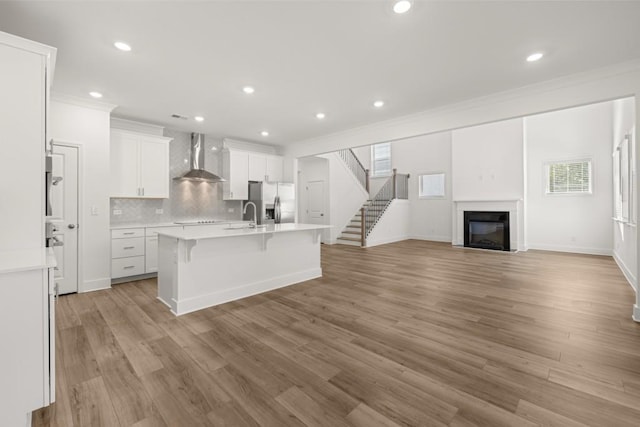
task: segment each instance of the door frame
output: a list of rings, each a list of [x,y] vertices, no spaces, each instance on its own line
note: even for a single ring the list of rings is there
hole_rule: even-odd
[[[52,139],[51,144],[52,150],[55,145],[68,147],[77,149],[78,157],[78,172],[77,205],[78,213],[77,211],[78,224],[77,229],[78,233],[77,236],[78,240],[77,245],[78,250],[77,259],[77,293],[82,293],[83,291],[84,278],[83,247],[84,228],[85,222],[83,205],[84,183],[84,170],[83,166],[84,160],[84,155],[83,144],[68,141],[60,139]]]

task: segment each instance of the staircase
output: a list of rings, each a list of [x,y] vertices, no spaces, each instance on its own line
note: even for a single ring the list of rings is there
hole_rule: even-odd
[[[390,200],[380,200],[368,200],[352,218],[350,222],[346,225],[341,234],[336,241],[335,243],[356,246],[365,246],[363,243],[363,232],[365,229],[362,225],[363,212],[365,216],[365,224],[371,224],[369,229],[373,228],[386,209],[390,201]]]
[[[356,246],[361,246],[362,238],[362,226],[361,215],[359,211],[350,221],[344,229],[343,229],[341,234],[336,241],[336,243],[340,244]],[[364,204],[363,207],[367,206],[367,204]]]
[[[394,199],[408,199],[408,184],[409,174],[398,174],[395,168],[393,174],[385,183],[375,196],[364,204],[345,227],[335,243],[366,247],[367,245],[367,238],[388,207]]]

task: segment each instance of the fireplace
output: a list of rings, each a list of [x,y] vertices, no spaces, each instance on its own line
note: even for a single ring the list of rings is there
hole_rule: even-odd
[[[510,251],[509,212],[491,211],[464,211],[464,246],[467,247],[505,251]]]

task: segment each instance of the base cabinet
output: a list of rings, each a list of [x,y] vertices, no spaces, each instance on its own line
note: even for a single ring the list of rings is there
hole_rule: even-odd
[[[182,228],[182,226],[167,226],[163,227],[146,227],[122,229],[116,229],[112,230],[112,258],[111,279],[119,279],[157,272],[158,268],[158,239],[157,232],[161,230],[166,230],[174,228]]]
[[[28,271],[0,274],[0,291],[9,303],[0,312],[0,338],[2,342],[2,351],[0,355],[0,377],[2,381],[0,388],[0,426],[14,426],[25,425],[28,413],[54,402],[55,378],[49,374],[55,372],[55,359],[49,359],[55,356],[55,325],[55,304],[51,301],[49,289],[49,269],[37,269]]]

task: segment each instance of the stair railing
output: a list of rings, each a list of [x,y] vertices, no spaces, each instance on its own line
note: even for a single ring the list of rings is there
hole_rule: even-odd
[[[370,201],[368,207],[362,207],[360,212],[361,218],[361,246],[366,247],[366,240],[371,231],[382,215],[394,199],[408,199],[408,184],[409,174],[398,174],[396,169],[393,169],[393,173]]]
[[[369,169],[365,169],[361,162],[355,154],[352,149],[343,149],[338,151],[338,153],[346,165],[351,171],[366,191],[369,192],[370,182]]]

